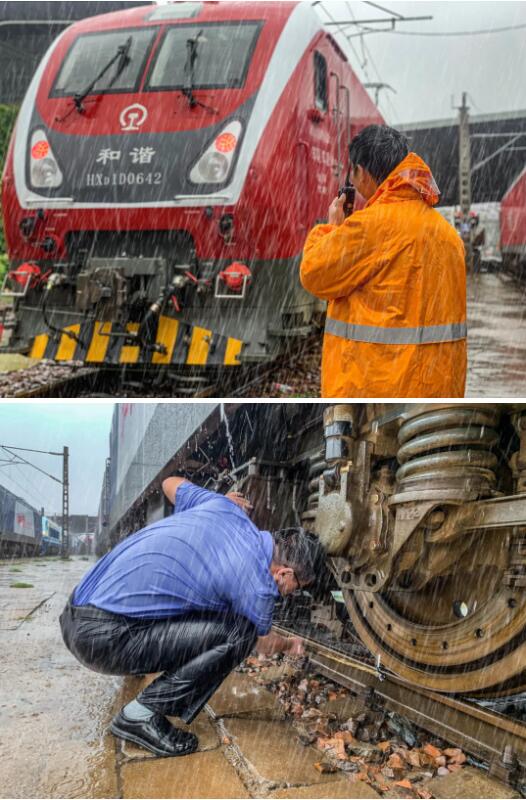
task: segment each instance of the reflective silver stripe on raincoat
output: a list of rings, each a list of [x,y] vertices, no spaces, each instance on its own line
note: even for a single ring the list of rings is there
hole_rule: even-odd
[[[457,341],[467,337],[467,328],[466,323],[457,323],[427,326],[392,328],[348,323],[327,317],[325,325],[325,332],[352,341],[356,341],[379,344],[413,345]]]

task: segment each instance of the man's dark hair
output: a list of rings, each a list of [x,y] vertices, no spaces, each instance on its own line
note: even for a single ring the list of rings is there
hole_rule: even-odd
[[[366,169],[377,182],[382,183],[392,171],[408,154],[409,150],[407,138],[400,132],[388,126],[370,125],[362,130],[351,142],[349,149],[349,159],[354,166],[359,165]]]
[[[283,529],[273,532],[274,546],[273,561],[278,565],[292,568],[299,581],[306,585],[314,583],[323,568],[326,555],[324,547],[315,535],[307,532],[301,527]]]

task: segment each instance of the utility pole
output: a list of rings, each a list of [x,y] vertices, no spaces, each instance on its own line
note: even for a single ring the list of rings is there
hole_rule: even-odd
[[[471,209],[471,162],[469,120],[469,108],[467,104],[467,92],[462,93],[462,105],[458,108],[459,113],[459,199],[462,216],[461,233],[465,246],[467,271],[471,275],[473,271],[472,231],[469,222],[469,213]]]
[[[66,559],[69,555],[69,447],[63,446],[63,454],[62,505],[62,532],[61,557]]]
[[[6,465],[24,465],[29,466],[46,476],[55,482],[62,485],[62,532],[61,557],[65,558],[69,556],[69,448],[65,445],[62,452],[57,452],[45,451],[34,449],[9,446],[0,444],[0,451],[9,455],[11,460],[5,462]],[[32,463],[19,454],[21,452],[37,453],[52,456],[61,457],[63,460],[63,465],[62,480],[40,468],[40,467]]]

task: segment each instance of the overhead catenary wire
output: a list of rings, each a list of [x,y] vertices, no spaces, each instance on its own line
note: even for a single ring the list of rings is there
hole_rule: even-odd
[[[37,482],[28,484],[27,477],[20,468],[20,462],[11,462],[13,463],[0,465],[7,469],[7,471],[0,473],[0,483],[9,483],[16,487],[21,493],[21,497],[34,505],[36,509],[46,506],[43,497],[49,498],[49,491],[45,491],[44,482],[43,477]],[[21,481],[16,479],[10,468],[14,468]]]
[[[364,0],[364,3],[368,5],[376,8],[394,16],[398,17],[399,19],[403,19],[403,15],[397,12],[398,11],[393,11],[382,6],[369,0]]]
[[[21,462],[32,467],[54,481],[60,484],[63,482],[60,479],[28,461],[21,456],[17,456],[17,454],[12,452],[10,448],[4,445],[0,445],[0,449],[4,450],[12,456],[16,456],[19,460]],[[50,455],[57,455],[59,454],[54,454],[50,453]],[[15,449],[22,449],[20,448],[12,448]]]
[[[367,44],[362,36],[360,40],[361,42],[362,50],[367,58],[368,58],[376,75],[377,79],[380,83],[384,83],[369,47],[368,48]],[[388,105],[393,116],[393,123],[396,119],[397,111],[388,94],[386,94],[386,104]],[[354,19],[354,15],[348,1],[346,5],[352,18]],[[370,2],[366,4],[381,8],[377,4]],[[371,82],[366,72],[367,82]],[[349,43],[352,47],[352,44],[349,40]],[[381,10],[386,10],[382,8]]]
[[[12,475],[4,474],[2,476],[2,481],[7,482],[17,488],[21,493],[21,498],[27,502],[34,505],[36,510],[43,506],[42,498],[38,498],[36,494],[28,488],[26,477],[22,474],[21,476],[23,484]],[[17,467],[17,464],[11,466]],[[19,468],[18,471],[20,473]]]
[[[359,66],[361,66],[359,54],[353,44],[349,42],[348,37],[339,27],[334,33],[335,38],[339,34],[343,34],[344,38],[348,42],[355,57]],[[334,21],[334,17],[326,8],[324,4],[321,0],[316,0],[318,1],[312,4],[319,6],[329,19],[329,20]]]
[[[373,33],[381,33],[394,34],[408,36],[438,37],[457,36],[473,36],[514,31],[526,28],[526,23],[523,24],[498,28],[480,30],[476,31],[428,32],[407,31],[395,29],[380,29],[366,28],[359,33],[351,36],[367,35]]]
[[[62,486],[62,480],[53,475],[20,455],[18,451],[31,452],[52,456],[62,456],[62,453],[11,446],[0,445],[0,452],[9,456],[11,460],[0,461],[0,468],[3,467],[9,471],[3,473],[4,480],[14,485],[21,491],[24,498],[39,508],[45,505],[42,500],[44,493],[49,496],[49,492],[44,492],[44,488],[43,481],[44,477],[52,480]],[[28,483],[26,476],[20,468],[22,466],[30,466],[40,474],[38,484],[34,481]],[[17,474],[21,477],[23,484],[14,477],[10,468],[16,469]],[[37,489],[38,497],[33,490]]]
[[[367,66],[370,61],[379,82],[383,82],[373,58],[370,50],[362,38],[361,43],[363,54],[363,59],[350,39],[354,36],[346,33],[340,26],[332,33],[335,37],[339,34],[343,36],[356,60],[357,67],[361,70],[367,82],[371,83],[371,78]],[[320,0],[312,4],[319,7],[332,22],[336,21],[334,17]],[[397,115],[396,109],[389,96],[386,94],[386,102],[389,107],[394,120]],[[355,16],[353,12],[349,0],[345,4],[351,18],[354,20]]]

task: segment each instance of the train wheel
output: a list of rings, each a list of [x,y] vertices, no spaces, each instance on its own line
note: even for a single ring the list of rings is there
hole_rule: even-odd
[[[383,665],[410,682],[429,689],[448,693],[496,696],[514,693],[526,686],[526,594],[523,590],[503,588],[500,573],[486,570],[479,573],[461,573],[449,578],[436,579],[419,591],[391,591],[384,594],[344,590],[344,597],[353,623],[360,637],[375,656],[380,656]]]

